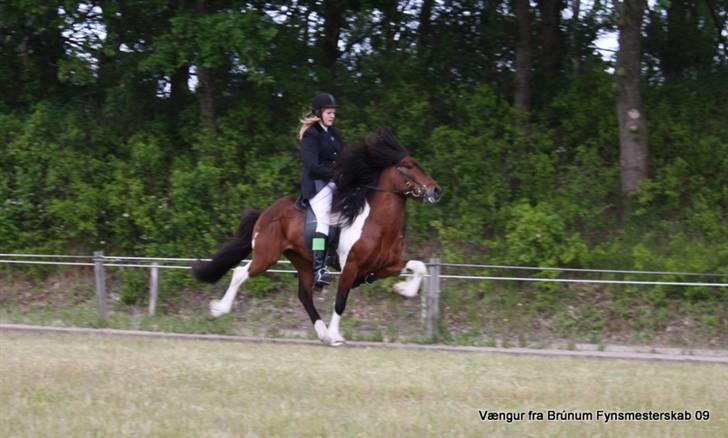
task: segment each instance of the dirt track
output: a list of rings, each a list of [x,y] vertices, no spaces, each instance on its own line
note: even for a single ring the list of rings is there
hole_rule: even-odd
[[[714,363],[728,364],[728,350],[694,350],[674,348],[660,348],[629,346],[606,346],[601,348],[590,344],[577,344],[571,349],[504,348],[463,346],[389,343],[355,341],[347,343],[346,348],[380,348],[418,350],[445,351],[461,353],[526,355],[552,357],[579,357],[609,359]],[[315,347],[324,347],[321,343],[314,340],[275,338],[188,334],[124,330],[57,327],[40,326],[17,324],[0,324],[0,333],[55,334],[83,334],[88,335],[146,337],[176,340],[197,340],[245,343],[261,343],[303,345]]]

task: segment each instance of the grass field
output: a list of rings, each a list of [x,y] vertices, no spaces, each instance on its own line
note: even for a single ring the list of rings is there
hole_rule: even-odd
[[[444,352],[310,347],[84,336],[43,336],[0,333],[0,437],[152,436],[156,437],[239,436],[448,436],[654,436],[728,436],[728,368],[724,365],[643,362],[566,358],[545,358]],[[548,421],[547,410],[571,413],[606,411],[688,411],[693,418],[688,421]],[[481,420],[479,410],[526,414],[525,421]],[[527,411],[543,412],[544,421],[527,421]],[[696,420],[695,411],[710,411],[709,420]]]

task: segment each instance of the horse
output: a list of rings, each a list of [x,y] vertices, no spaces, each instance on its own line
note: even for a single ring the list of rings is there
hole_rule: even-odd
[[[328,346],[339,346],[346,342],[340,332],[340,323],[350,290],[361,284],[407,272],[414,274],[410,278],[394,285],[394,291],[406,297],[416,296],[427,270],[425,264],[418,260],[403,261],[404,238],[402,231],[405,215],[405,203],[410,197],[432,205],[440,200],[443,190],[389,131],[380,129],[366,137],[364,141],[353,147],[345,149],[335,164],[335,181],[337,186],[332,205],[332,221],[340,226],[340,237],[336,250],[341,268],[333,312],[328,328],[314,306],[313,295],[314,289],[312,255],[304,240],[304,213],[297,207],[295,197],[280,198],[263,211],[252,210],[243,217],[236,233],[210,261],[199,261],[192,266],[193,276],[199,281],[215,283],[228,271],[234,268],[231,282],[222,299],[210,301],[210,317],[215,318],[229,313],[239,288],[248,279],[264,272],[277,263],[282,255],[288,258],[298,272],[298,296],[310,318],[319,340]],[[244,266],[237,265],[252,252],[254,257]]]

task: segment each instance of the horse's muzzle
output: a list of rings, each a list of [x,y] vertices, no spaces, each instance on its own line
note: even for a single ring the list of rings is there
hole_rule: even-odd
[[[432,204],[439,202],[442,196],[442,190],[439,186],[435,186],[432,190],[427,190],[425,195],[423,200],[427,203]]]

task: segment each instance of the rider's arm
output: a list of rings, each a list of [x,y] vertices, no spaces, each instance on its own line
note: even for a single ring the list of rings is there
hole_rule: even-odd
[[[331,167],[319,161],[319,135],[315,128],[309,128],[304,134],[301,143],[301,151],[304,164],[304,168],[309,170],[311,176],[315,179],[329,180],[334,177],[334,172]]]

